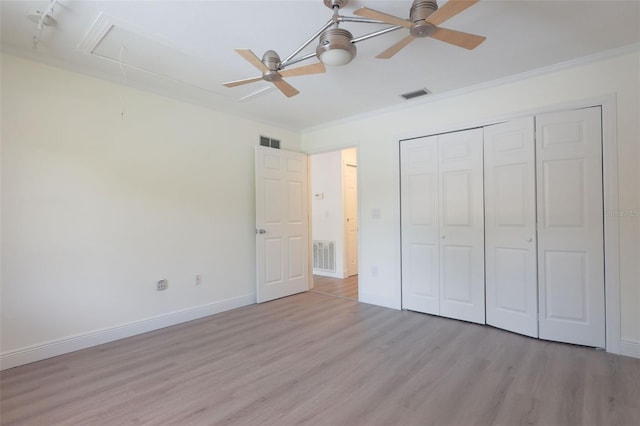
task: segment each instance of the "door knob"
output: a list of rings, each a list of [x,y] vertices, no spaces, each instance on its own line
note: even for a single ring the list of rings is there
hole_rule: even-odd
[[[532,242],[533,240],[533,238],[528,238],[527,242]]]
[[[442,239],[446,239],[446,235],[442,235],[441,239],[442,237]]]
[[[264,229],[256,229],[256,234],[265,234],[266,232],[266,230]]]

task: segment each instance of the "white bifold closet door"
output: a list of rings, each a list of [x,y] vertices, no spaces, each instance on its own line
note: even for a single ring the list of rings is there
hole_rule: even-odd
[[[401,142],[402,273],[403,288],[402,293],[403,308],[479,323],[485,323],[484,282],[484,239],[482,145],[482,128],[462,131]]]
[[[601,115],[600,106],[578,110],[545,114],[536,117],[538,248],[539,330],[540,338],[595,347],[605,347],[603,194]]]
[[[439,239],[440,241],[438,210],[438,136],[432,136],[401,142],[401,210],[402,262],[402,307],[406,309],[436,315],[440,315]]]
[[[483,199],[483,133],[481,128],[439,135],[439,180],[440,254],[440,314],[444,316],[484,324],[485,319],[484,270],[484,222]]]
[[[538,307],[536,245],[536,211],[534,117],[525,118],[490,126],[484,128],[485,236],[486,276],[486,324],[533,337],[538,337]]]

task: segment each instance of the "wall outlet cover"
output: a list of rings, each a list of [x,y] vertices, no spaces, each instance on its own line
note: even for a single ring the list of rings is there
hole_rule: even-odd
[[[164,279],[160,279],[162,280],[157,281],[156,287],[157,291],[162,291],[167,289],[168,287],[168,280]]]

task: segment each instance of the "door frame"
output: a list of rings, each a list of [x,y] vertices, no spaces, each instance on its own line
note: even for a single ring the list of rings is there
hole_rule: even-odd
[[[361,209],[360,170],[360,153],[359,142],[350,142],[352,143],[315,150],[315,149],[303,151],[309,158],[313,155],[341,151],[352,148],[356,148],[356,180],[358,184],[356,202],[357,200],[357,219],[359,225],[361,221]],[[311,164],[308,169],[308,178],[309,192],[308,200],[309,208],[309,253],[312,253],[313,236],[312,227],[313,222],[311,205],[312,201],[312,194],[311,187],[312,183],[311,172]],[[360,225],[358,227],[357,240],[358,250],[357,254],[358,270],[358,301],[361,301],[361,276],[360,271],[362,263],[361,254],[361,238]],[[310,288],[313,288],[313,257],[309,255]],[[341,160],[341,180],[344,173],[342,169],[345,163]],[[344,215],[344,210],[340,213]],[[345,242],[345,251],[346,249],[346,240]],[[346,234],[344,238],[346,239]],[[346,253],[344,257],[346,258]]]
[[[356,171],[356,220],[356,227],[358,227],[358,208],[357,204],[358,200],[358,174],[357,157],[354,165],[351,162],[342,160],[341,163],[342,188],[343,210],[343,216],[346,217],[348,212],[347,209],[347,200],[345,188],[345,178],[348,167],[354,167]],[[356,273],[349,275],[349,263],[350,259],[349,252],[349,235],[348,225],[345,224],[344,231],[344,266],[346,278],[354,275],[358,275],[358,255],[357,257],[358,249],[358,239],[356,239]],[[356,236],[358,235],[358,229],[356,228]],[[356,157],[357,155],[357,149],[356,151]]]
[[[603,194],[604,218],[604,254],[605,276],[605,317],[606,351],[617,354],[625,354],[635,357],[640,356],[640,349],[636,343],[623,341],[621,333],[620,284],[619,257],[619,218],[614,214],[605,214],[609,212],[615,212],[618,208],[618,169],[617,126],[617,99],[616,92],[599,96],[561,103],[545,105],[541,107],[478,120],[427,128],[419,132],[401,133],[393,135],[397,145],[398,160],[401,140],[411,139],[477,127],[482,127],[533,115],[600,106],[602,113]],[[401,246],[400,223],[398,219],[396,226],[399,246]],[[398,284],[398,295],[402,290],[402,279]],[[398,214],[400,203],[400,191],[397,195]],[[399,176],[399,160],[395,163],[398,168],[396,175]]]

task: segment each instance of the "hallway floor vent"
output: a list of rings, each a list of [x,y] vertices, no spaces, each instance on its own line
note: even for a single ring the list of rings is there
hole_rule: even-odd
[[[313,240],[313,268],[319,270],[331,272],[336,272],[336,263],[335,242],[331,241],[321,241]]]

